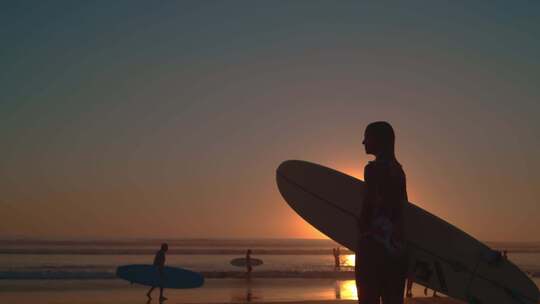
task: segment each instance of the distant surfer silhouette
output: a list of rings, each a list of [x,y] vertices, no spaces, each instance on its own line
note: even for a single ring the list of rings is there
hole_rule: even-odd
[[[155,255],[153,264],[158,270],[160,277],[161,282],[165,279],[164,276],[164,269],[165,259],[166,259],[165,255],[168,250],[168,244],[164,243],[163,243],[160,250]],[[163,289],[164,288],[160,287],[160,296],[159,301],[163,301],[168,299],[167,298],[163,296]],[[151,294],[155,288],[153,285],[147,293],[147,297],[151,300]]]
[[[406,181],[405,173],[395,156],[394,149],[395,135],[392,127],[388,122],[378,121],[368,125],[365,131],[363,143],[365,147],[365,153],[375,155],[375,160],[370,162],[365,166],[364,177],[366,184],[366,190],[361,212],[358,221],[359,237],[355,264],[356,280],[359,304],[378,304],[382,298],[382,304],[402,304],[406,273],[406,258],[405,251],[403,210],[407,202]]]
[[[340,270],[340,249],[338,246],[337,248],[333,248],[334,264],[335,271],[336,270]]]
[[[248,249],[246,253],[246,273],[249,278],[250,276],[252,271],[251,258],[251,253],[252,253],[251,249]]]

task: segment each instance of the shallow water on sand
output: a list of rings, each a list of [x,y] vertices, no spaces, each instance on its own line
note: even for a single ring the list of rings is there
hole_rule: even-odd
[[[357,300],[357,292],[354,280],[312,279],[253,279],[249,281],[244,279],[207,279],[204,286],[196,289],[176,290],[165,290],[165,294],[169,299],[168,303],[222,303],[316,301],[337,300]],[[146,303],[147,299],[145,295],[148,289],[147,287],[128,283],[117,279],[109,279],[105,280],[0,280],[0,303],[42,304],[71,304],[75,303],[84,304],[98,304],[113,303],[117,304],[130,303]],[[413,288],[414,297],[424,297],[424,288],[415,284]],[[540,279],[534,279],[535,283],[540,287]],[[154,297],[158,298],[158,291],[154,290]],[[432,296],[432,291],[428,291],[428,296]]]
[[[171,252],[167,256],[167,265],[187,268],[205,273],[207,279],[204,287],[190,290],[168,290],[169,303],[255,302],[356,299],[356,287],[352,275],[354,256],[342,251],[341,261],[344,266],[340,272],[335,272],[332,247],[338,245],[328,240],[230,240],[226,241],[206,240],[182,240],[173,243]],[[116,266],[127,264],[147,264],[152,262],[157,241],[96,243],[82,242],[0,242],[0,303],[93,303],[146,303],[146,287],[134,285],[114,278]],[[515,248],[508,255],[509,259],[531,274],[540,275],[540,245],[534,243],[535,247]],[[230,265],[230,260],[243,255],[246,248],[254,248],[254,257],[264,259],[264,265],[255,268],[252,280],[241,279],[244,269]],[[412,292],[417,296],[423,296],[423,288],[416,284]],[[535,284],[540,285],[540,278],[534,278]]]
[[[175,290],[165,290],[165,294],[169,299],[168,303],[212,303],[293,301],[316,300],[357,300],[356,288],[354,280],[310,279],[253,279],[249,281],[244,279],[208,279],[203,287],[197,289]],[[0,303],[27,303],[31,304],[50,303],[78,303],[82,304],[121,303],[145,303],[147,287],[138,285],[133,285],[120,280],[12,280],[0,281]],[[412,292],[417,296],[423,296],[423,288],[415,286]],[[159,291],[155,289],[153,297],[158,298]]]

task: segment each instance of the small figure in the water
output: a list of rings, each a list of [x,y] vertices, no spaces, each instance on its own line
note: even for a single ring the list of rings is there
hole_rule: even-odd
[[[156,253],[153,264],[158,270],[160,278],[160,282],[164,280],[164,273],[165,255],[168,250],[168,244],[164,243],[163,243],[160,250]],[[163,296],[163,287],[160,287],[160,296],[159,300],[162,301],[167,300],[167,298]],[[155,286],[154,286],[147,292],[147,296],[150,300],[151,298],[151,294],[155,288]]]
[[[341,266],[340,259],[340,249],[338,246],[337,248],[333,248],[333,253],[335,265],[335,270],[340,270],[340,264]]]

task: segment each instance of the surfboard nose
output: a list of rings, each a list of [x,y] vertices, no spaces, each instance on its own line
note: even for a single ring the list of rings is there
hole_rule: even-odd
[[[309,182],[313,180],[313,177],[318,175],[322,171],[318,170],[323,166],[317,164],[306,161],[300,160],[286,160],[280,164],[276,171],[276,178],[279,182],[280,179],[286,179],[297,184],[302,185]]]
[[[309,163],[309,162],[298,160],[286,160],[281,163],[278,167],[276,171],[277,174],[285,174],[298,173],[301,171],[302,167]]]

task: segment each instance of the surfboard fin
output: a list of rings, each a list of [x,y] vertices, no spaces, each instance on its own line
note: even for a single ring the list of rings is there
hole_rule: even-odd
[[[504,289],[510,296],[511,297],[516,300],[520,303],[523,304],[527,304],[527,301],[524,300],[519,293],[513,290],[508,288],[504,288]]]
[[[480,301],[477,297],[470,295],[468,297],[468,301],[466,301],[470,304],[483,304],[482,301]]]
[[[496,266],[501,264],[503,260],[503,258],[500,252],[495,250],[492,250],[492,251],[484,255],[484,257],[487,263],[492,266]]]

